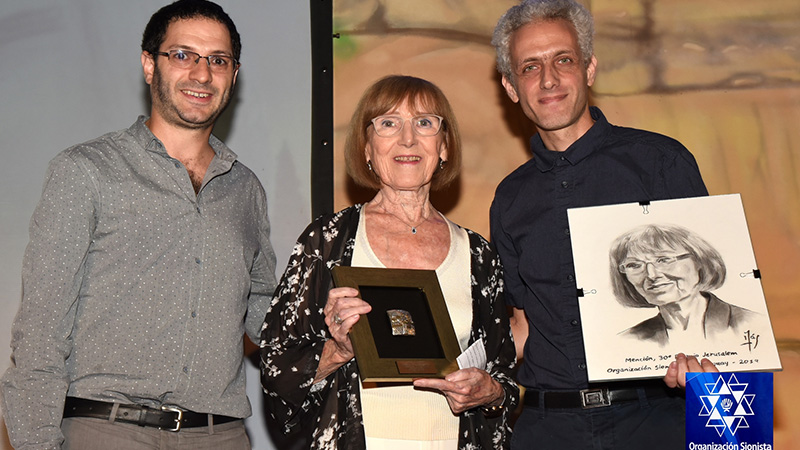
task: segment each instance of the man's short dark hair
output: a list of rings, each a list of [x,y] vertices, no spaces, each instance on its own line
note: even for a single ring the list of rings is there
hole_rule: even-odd
[[[239,62],[241,51],[241,43],[240,36],[232,20],[218,4],[205,0],[179,0],[163,7],[153,14],[144,31],[141,46],[142,50],[151,54],[160,51],[160,47],[164,40],[168,26],[175,20],[186,20],[200,17],[216,21],[226,26],[230,34],[233,57]]]

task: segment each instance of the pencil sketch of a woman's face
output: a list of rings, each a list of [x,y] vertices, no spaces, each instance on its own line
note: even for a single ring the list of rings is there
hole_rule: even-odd
[[[724,283],[726,272],[725,264],[720,255],[709,243],[693,232],[680,226],[667,224],[651,224],[632,229],[618,237],[612,245],[610,251],[610,271],[614,291],[619,301],[625,305],[637,307],[662,307],[669,304],[700,297],[700,293],[716,289]]]
[[[663,248],[656,251],[642,251],[634,248],[627,256],[620,265],[627,279],[635,289],[649,304],[658,306],[680,301],[693,297],[699,293],[700,287],[700,281],[699,270],[690,253],[683,248]]]
[[[685,342],[699,337],[715,338],[743,329],[755,314],[751,311],[725,302],[712,292],[723,284],[726,276],[726,267],[719,252],[704,239],[688,229],[676,225],[664,224],[649,224],[632,229],[619,236],[612,244],[609,255],[611,280],[616,298],[623,305],[637,307],[655,307],[659,314],[622,331],[621,335],[644,341],[652,341],[664,346],[675,336]]]

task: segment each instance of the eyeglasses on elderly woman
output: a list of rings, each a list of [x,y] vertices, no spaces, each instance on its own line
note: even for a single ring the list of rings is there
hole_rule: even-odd
[[[393,137],[401,132],[406,121],[410,121],[416,134],[422,136],[434,136],[438,134],[441,128],[443,121],[443,117],[433,114],[422,114],[406,119],[398,115],[382,115],[371,119],[376,134],[381,137]]]
[[[619,272],[631,276],[640,275],[645,272],[648,264],[651,264],[657,271],[668,271],[677,261],[689,258],[692,254],[687,253],[673,256],[660,256],[652,261],[645,261],[634,259],[629,259],[618,265]]]

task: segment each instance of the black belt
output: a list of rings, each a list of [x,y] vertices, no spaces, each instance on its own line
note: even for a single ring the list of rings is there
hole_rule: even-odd
[[[140,426],[146,426],[173,431],[178,431],[183,428],[202,427],[209,425],[208,414],[193,412],[169,405],[163,405],[160,409],[137,405],[119,404],[114,421],[136,424]],[[114,403],[90,400],[74,397],[66,397],[63,417],[86,417],[110,420]],[[213,424],[222,424],[242,419],[228,416],[212,415]]]
[[[577,408],[588,409],[609,406],[614,403],[640,400],[639,392],[643,389],[645,397],[656,398],[670,396],[666,386],[648,386],[639,388],[610,388],[606,387],[585,389],[577,391],[543,391],[544,408]],[[540,391],[526,388],[524,396],[524,406],[540,407]]]

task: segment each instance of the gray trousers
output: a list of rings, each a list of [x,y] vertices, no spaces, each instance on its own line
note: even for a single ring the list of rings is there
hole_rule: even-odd
[[[207,427],[185,428],[176,433],[151,427],[141,427],[137,425],[92,418],[75,417],[63,419],[61,429],[66,439],[61,450],[233,450],[250,450],[251,446],[242,420]]]

